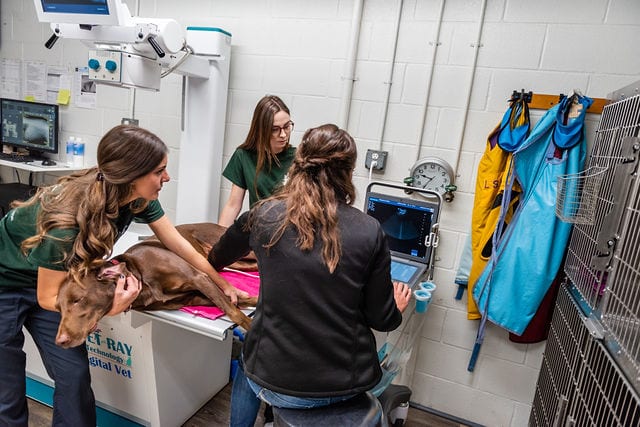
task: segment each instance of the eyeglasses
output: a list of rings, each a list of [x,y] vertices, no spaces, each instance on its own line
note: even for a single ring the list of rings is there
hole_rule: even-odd
[[[282,132],[283,131],[287,134],[291,132],[294,126],[294,122],[293,121],[289,121],[283,126],[282,127],[278,126],[273,126],[271,131],[273,136],[279,136]]]

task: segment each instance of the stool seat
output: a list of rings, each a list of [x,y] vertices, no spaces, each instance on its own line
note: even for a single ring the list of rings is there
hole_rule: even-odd
[[[375,396],[369,392],[358,395],[349,400],[326,406],[317,408],[305,409],[294,409],[273,407],[274,421],[274,427],[292,427],[319,426],[334,427],[338,426],[343,427],[357,426],[368,427],[381,427],[385,425],[384,421],[385,419],[381,404]]]

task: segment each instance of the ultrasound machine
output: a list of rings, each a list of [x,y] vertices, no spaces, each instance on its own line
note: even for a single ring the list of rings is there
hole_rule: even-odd
[[[433,274],[433,261],[438,241],[438,221],[440,210],[441,200],[439,194],[425,190],[417,190],[428,197],[418,199],[388,194],[390,189],[402,189],[403,193],[408,188],[390,184],[374,182],[367,187],[365,206],[365,213],[377,219],[386,235],[392,257],[391,274],[393,280],[405,283],[413,289],[424,277],[431,279]],[[384,191],[372,191],[372,187],[383,187]]]

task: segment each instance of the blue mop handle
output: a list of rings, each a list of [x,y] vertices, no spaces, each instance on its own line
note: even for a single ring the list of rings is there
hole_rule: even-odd
[[[470,372],[473,372],[475,367],[476,362],[479,354],[482,343],[478,342],[476,342],[473,349],[471,357],[469,361],[468,368],[466,369]]]

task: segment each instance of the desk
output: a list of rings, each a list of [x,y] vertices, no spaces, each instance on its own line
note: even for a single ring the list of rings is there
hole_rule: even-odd
[[[33,181],[32,174],[50,173],[57,176],[68,174],[74,171],[84,169],[82,168],[67,167],[65,163],[60,162],[52,166],[42,166],[42,161],[30,162],[16,162],[0,159],[0,170],[4,167],[12,169],[17,172],[23,171],[29,173],[28,183],[31,185],[36,185]],[[10,178],[5,174],[1,174],[4,182],[8,182],[12,179],[15,180],[15,178]],[[42,175],[40,185],[44,185],[44,178]],[[18,176],[18,181],[21,181]]]
[[[25,200],[29,197],[34,194],[36,189],[33,185],[35,185],[32,174],[35,173],[54,173],[55,175],[68,174],[77,169],[61,163],[53,166],[41,166],[42,161],[34,162],[14,162],[0,159],[0,167],[12,168],[16,171],[24,171],[29,172],[28,184],[21,181],[19,174],[17,177],[17,182],[8,182],[11,180],[5,176],[2,178],[6,178],[0,186],[0,219],[8,212],[11,201],[18,199]],[[44,185],[44,180],[42,176],[40,184]]]
[[[70,172],[81,169],[83,168],[76,168],[67,166],[63,163],[58,163],[52,166],[42,166],[42,161],[26,162],[16,162],[5,160],[0,159],[0,166],[4,166],[26,171],[33,172]]]
[[[99,322],[97,330],[88,337],[86,344],[88,349],[93,390],[96,398],[99,427],[158,426],[172,427],[181,425],[194,414],[229,382],[232,341],[232,329],[235,325],[227,318],[223,317],[212,321],[177,310],[168,310],[140,312],[134,310],[117,316],[105,317]],[[51,406],[52,382],[45,370],[36,347],[27,332],[24,349],[27,354],[27,396]],[[148,227],[133,223],[131,227],[118,241],[112,253],[119,254],[149,234]]]

